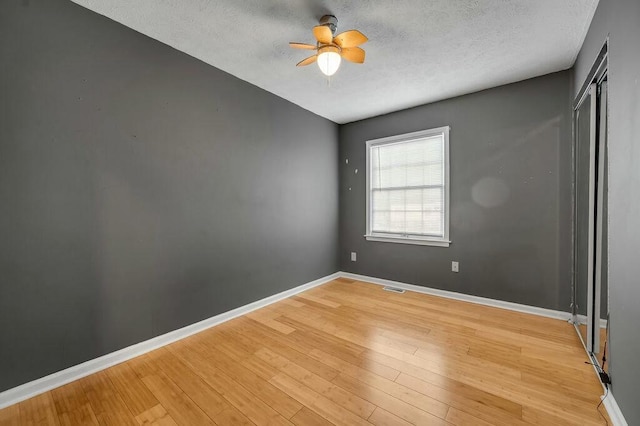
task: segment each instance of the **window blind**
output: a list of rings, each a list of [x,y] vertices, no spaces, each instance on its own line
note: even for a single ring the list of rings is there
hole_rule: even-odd
[[[389,234],[407,236],[417,236],[444,237],[445,181],[444,134],[438,135],[370,147],[370,168],[371,232],[378,234]]]

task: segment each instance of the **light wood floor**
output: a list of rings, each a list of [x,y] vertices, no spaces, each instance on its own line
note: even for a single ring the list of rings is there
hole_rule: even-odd
[[[414,293],[396,294],[383,291],[381,286],[339,279],[173,344],[0,411],[0,424],[84,424],[241,425],[245,424],[346,425],[368,424],[381,425],[525,425],[605,425],[596,408],[602,391],[573,327],[565,322]]]

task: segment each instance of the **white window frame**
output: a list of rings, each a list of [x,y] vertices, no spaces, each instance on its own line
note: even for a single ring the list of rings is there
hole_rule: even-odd
[[[366,142],[366,231],[365,238],[369,241],[385,242],[443,247],[449,247],[451,242],[449,238],[450,198],[450,181],[449,126],[442,127],[393,136],[379,139],[370,140]],[[371,220],[372,216],[371,209],[371,163],[370,158],[371,148],[377,146],[410,141],[439,135],[443,135],[444,143],[443,155],[444,169],[444,233],[443,237],[415,236],[399,234],[377,234],[372,232],[371,227]]]

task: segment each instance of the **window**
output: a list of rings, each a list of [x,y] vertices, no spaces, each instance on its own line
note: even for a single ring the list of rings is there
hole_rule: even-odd
[[[367,232],[365,236],[367,240],[439,246],[449,247],[449,126],[375,140],[367,141]]]

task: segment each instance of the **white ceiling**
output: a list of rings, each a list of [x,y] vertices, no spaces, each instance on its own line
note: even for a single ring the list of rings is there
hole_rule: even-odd
[[[329,0],[72,0],[77,3],[290,101],[337,123],[345,123],[570,68],[574,62],[594,13],[598,0]],[[323,14],[332,14],[338,17],[338,32],[356,28],[369,37],[369,42],[362,46],[368,54],[364,65],[344,62],[329,84],[315,64],[301,69],[294,66],[310,52],[288,48],[289,41],[314,43],[311,29]]]

